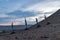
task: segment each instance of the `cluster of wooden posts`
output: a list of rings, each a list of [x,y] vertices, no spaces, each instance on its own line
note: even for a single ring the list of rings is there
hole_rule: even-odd
[[[29,29],[27,28],[28,26],[26,18],[25,19],[25,26],[26,26],[25,30]],[[13,21],[11,25],[12,27],[12,31],[14,31],[13,27],[14,29]],[[36,19],[36,23],[38,26],[38,18],[34,18]],[[46,18],[46,16],[44,15],[45,20]]]
[[[25,26],[26,26],[25,30],[29,29],[28,28],[27,29],[28,25],[26,18],[25,19]],[[12,31],[14,31],[13,27],[14,29],[13,21],[11,25],[12,27]],[[38,19],[36,17],[36,22],[38,25]]]

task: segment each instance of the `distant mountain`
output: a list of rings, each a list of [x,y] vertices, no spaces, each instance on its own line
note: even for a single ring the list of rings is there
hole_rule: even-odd
[[[0,25],[0,31],[5,30],[5,31],[9,31],[12,30],[12,26],[10,25],[8,26],[7,24],[6,26]],[[26,28],[26,26],[24,25],[13,25],[13,29],[16,30],[22,30]],[[31,25],[27,25],[29,26],[27,28],[31,27]]]

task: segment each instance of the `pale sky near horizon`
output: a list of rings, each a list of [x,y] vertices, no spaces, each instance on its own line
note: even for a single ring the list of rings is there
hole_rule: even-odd
[[[0,0],[0,25],[8,25],[12,23],[13,21],[15,25],[16,24],[24,24],[24,18],[27,18],[28,23],[34,23],[36,17],[37,18],[40,20],[43,19],[44,15],[48,16],[53,13],[57,10],[60,9],[60,0]]]

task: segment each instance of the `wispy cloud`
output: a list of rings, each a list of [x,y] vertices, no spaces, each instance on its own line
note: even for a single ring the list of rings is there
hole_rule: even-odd
[[[3,23],[8,24],[6,23],[10,24],[12,21],[16,21],[13,23],[18,24],[23,24],[24,23],[23,16],[24,17],[26,17],[28,22],[30,23],[31,21],[35,21],[35,18],[37,18],[41,20],[40,18],[42,18],[43,20],[44,15],[48,16],[54,12],[60,8],[60,0],[0,0],[0,17],[1,21],[0,19],[0,24],[5,24]],[[16,13],[14,12],[18,10],[22,12],[18,13]],[[23,20],[23,21],[19,22],[18,20]],[[48,12],[48,15],[47,14]]]
[[[60,1],[43,1],[45,2],[35,4],[35,5],[28,7],[23,11],[42,11],[47,12],[54,11],[60,8],[60,3],[59,5]]]

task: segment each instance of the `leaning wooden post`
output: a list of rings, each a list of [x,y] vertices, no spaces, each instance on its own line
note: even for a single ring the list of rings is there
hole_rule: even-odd
[[[47,18],[45,14],[44,16],[45,20]]]
[[[13,27],[13,21],[11,25],[12,27],[12,32],[9,34],[14,34],[15,33]]]
[[[13,21],[11,25],[12,27],[12,33],[14,31],[13,26]]]
[[[37,28],[41,26],[38,25],[38,19],[36,17]]]
[[[25,23],[26,29],[24,30],[27,30],[27,21],[25,17]]]
[[[36,17],[36,22],[38,26],[38,19]]]

